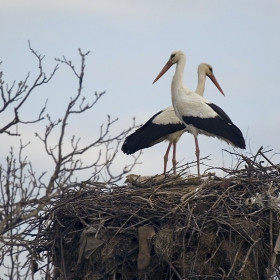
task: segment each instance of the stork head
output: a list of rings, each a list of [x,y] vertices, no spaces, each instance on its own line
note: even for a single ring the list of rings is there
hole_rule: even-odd
[[[174,64],[179,63],[177,62],[181,59],[186,59],[185,53],[179,50],[180,51],[176,51],[172,52],[168,61],[156,78],[153,83],[155,83],[163,74],[167,72],[170,67]]]
[[[170,55],[169,61],[172,61],[172,65],[176,63],[181,59],[183,58],[186,59],[186,56],[183,51],[180,50],[178,51],[171,52],[173,53]]]
[[[214,83],[221,93],[225,96],[225,95],[218,82],[213,73],[213,69],[210,64],[204,63],[200,63],[198,67],[198,72],[199,76],[201,74],[209,77],[213,83]]]
[[[205,75],[209,77],[210,76],[213,74],[213,69],[211,65],[207,63],[201,63],[200,65],[199,63],[198,70],[198,74],[200,74],[200,73]]]

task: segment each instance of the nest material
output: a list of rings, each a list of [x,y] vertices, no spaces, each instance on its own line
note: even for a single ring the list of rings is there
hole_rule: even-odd
[[[265,167],[256,162],[256,158],[242,158],[247,166],[233,170],[223,170],[229,173],[225,179],[211,174],[203,178],[175,177],[156,177],[145,178],[133,175],[128,177],[127,185],[115,187],[90,182],[82,183],[79,190],[66,192],[55,204],[48,215],[41,220],[41,226],[35,245],[37,252],[46,252],[55,268],[54,279],[130,279],[252,279],[268,279],[273,276],[279,277],[280,260],[277,255],[280,250],[279,199],[280,182],[279,165],[269,165]]]

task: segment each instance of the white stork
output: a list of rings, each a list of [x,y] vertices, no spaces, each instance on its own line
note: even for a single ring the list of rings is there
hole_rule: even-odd
[[[199,156],[200,152],[197,138],[198,134],[202,134],[213,137],[216,137],[236,147],[243,149],[246,147],[244,138],[241,132],[237,126],[235,126],[229,117],[221,108],[207,100],[206,99],[190,90],[183,82],[183,76],[186,59],[185,54],[181,51],[176,51],[171,54],[170,58],[156,78],[153,83],[155,83],[173,64],[177,64],[175,73],[172,80],[171,91],[173,107],[178,118],[185,124],[188,131],[194,135],[196,149],[197,165],[198,175],[200,175]]]
[[[142,126],[133,133],[126,138],[124,143],[122,146],[122,151],[126,154],[132,154],[142,149],[150,147],[165,140],[170,142],[164,156],[164,173],[166,173],[166,168],[168,159],[168,155],[173,143],[173,158],[172,158],[174,174],[176,174],[176,145],[183,133],[187,131],[186,126],[180,120],[176,115],[172,106],[159,112],[153,116]],[[211,79],[223,95],[224,94],[217,81],[213,73],[213,69],[209,64],[205,63],[201,63],[198,67],[198,81],[197,88],[195,92],[202,97],[205,89],[205,83],[207,75]]]

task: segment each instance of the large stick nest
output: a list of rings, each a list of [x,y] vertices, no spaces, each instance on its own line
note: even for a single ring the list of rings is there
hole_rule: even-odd
[[[110,186],[90,181],[82,183],[77,190],[70,190],[58,199],[46,215],[39,220],[39,232],[34,245],[37,253],[45,252],[54,268],[53,279],[210,279],[269,279],[280,275],[278,251],[280,251],[279,199],[280,179],[279,173],[280,165],[275,165],[260,151],[252,158],[240,156],[237,167],[233,169],[223,169],[225,177],[221,178],[212,173],[200,178],[187,176],[181,173],[178,177],[170,176],[141,177],[129,175],[125,186]],[[266,167],[261,160],[267,161]]]

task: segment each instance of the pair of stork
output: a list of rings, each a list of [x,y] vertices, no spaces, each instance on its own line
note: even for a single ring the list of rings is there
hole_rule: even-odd
[[[132,134],[127,137],[122,147],[122,151],[127,154],[132,154],[139,150],[150,147],[165,140],[170,141],[164,157],[164,173],[166,173],[166,168],[170,149],[173,143],[173,165],[174,175],[176,172],[176,145],[183,133],[187,131],[193,134],[196,148],[197,166],[198,175],[200,175],[200,167],[199,160],[200,152],[197,138],[198,134],[203,134],[208,136],[215,137],[225,141],[235,147],[243,149],[246,147],[244,138],[239,128],[235,126],[227,114],[221,108],[202,97],[203,96],[206,78],[208,76],[224,96],[223,92],[213,73],[213,69],[209,64],[203,63],[198,66],[198,84],[195,92],[191,91],[183,82],[183,76],[186,59],[185,54],[181,51],[174,51],[171,55],[168,61],[156,78],[153,83],[154,83],[174,64],[176,64],[176,70],[172,80],[171,91],[173,107],[169,107],[159,112],[152,117],[141,127]]]

